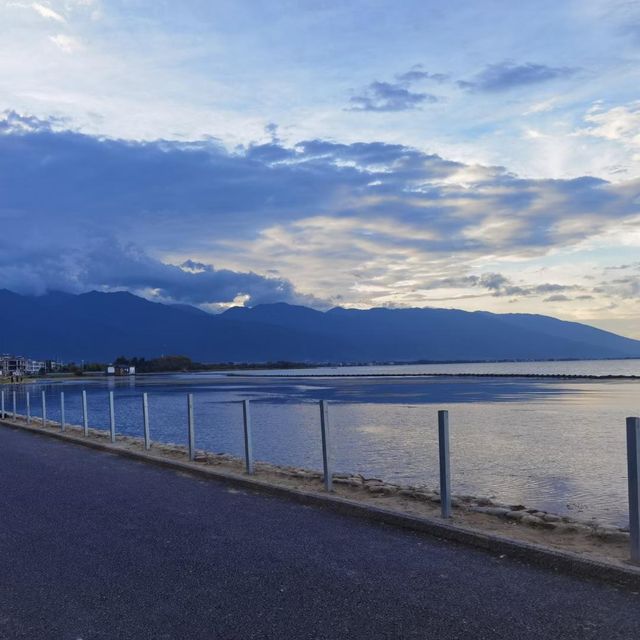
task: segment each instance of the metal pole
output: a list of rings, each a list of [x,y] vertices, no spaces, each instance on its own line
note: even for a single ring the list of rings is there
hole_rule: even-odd
[[[64,392],[60,392],[60,400],[61,422],[61,431],[65,431],[65,401]]]
[[[150,448],[149,416],[148,405],[148,396],[146,392],[144,392],[142,398],[143,417],[144,437],[144,446],[145,450],[149,450]]]
[[[188,401],[187,405],[188,411],[188,438],[189,460],[193,461],[195,457],[195,445],[194,422],[193,394],[188,394]]]
[[[440,486],[441,514],[442,518],[449,518],[451,515],[450,462],[449,441],[449,424],[448,411],[441,409],[438,413],[439,456]]]
[[[626,420],[627,440],[628,484],[629,512],[630,550],[631,562],[640,564],[640,417],[629,417]]]
[[[244,399],[242,403],[243,407],[244,440],[246,473],[252,475],[254,472],[254,468],[252,446],[251,424],[250,415],[250,409],[249,400]]]
[[[45,391],[42,391],[41,395],[42,403],[42,426],[45,427],[47,419],[46,418],[46,396]]]
[[[321,400],[320,403],[321,427],[322,451],[324,478],[324,482],[325,490],[329,492],[332,491],[332,472],[330,467],[329,452],[329,425],[328,406],[326,400]]]
[[[83,430],[84,436],[88,436],[88,416],[87,399],[86,390],[82,390],[82,400],[83,422]]]
[[[109,391],[109,404],[110,426],[110,438],[112,443],[116,443],[115,424],[114,396],[114,391]]]
[[[16,420],[17,416],[17,404],[16,391],[12,391],[12,404],[13,420]]]
[[[1,392],[1,403],[0,412],[3,420],[5,417],[5,393],[3,389]]]
[[[27,424],[31,424],[31,418],[30,397],[30,393],[28,390],[26,393],[26,414]]]

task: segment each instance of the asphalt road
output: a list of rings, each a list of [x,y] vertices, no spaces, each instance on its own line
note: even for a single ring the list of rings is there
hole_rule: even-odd
[[[640,595],[593,582],[583,581],[435,539],[258,494],[239,491],[225,485],[35,435],[0,427],[0,638],[79,640],[128,638],[143,639],[276,639],[477,638],[518,640],[576,638],[640,638]]]

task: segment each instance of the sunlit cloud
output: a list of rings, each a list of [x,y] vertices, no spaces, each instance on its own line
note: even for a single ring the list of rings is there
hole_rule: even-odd
[[[609,108],[605,108],[603,104],[597,104],[586,114],[585,119],[589,126],[580,130],[581,134],[622,142],[627,145],[640,146],[640,100],[632,103]]]
[[[57,22],[62,23],[66,23],[64,16],[50,8],[50,7],[40,3],[32,3],[31,6],[34,11],[44,18]]]
[[[81,46],[78,40],[70,36],[63,34],[59,34],[50,37],[50,40],[59,48],[64,52],[70,54],[75,52],[79,50]]]

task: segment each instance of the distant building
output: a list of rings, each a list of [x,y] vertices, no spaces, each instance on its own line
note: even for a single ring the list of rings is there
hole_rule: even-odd
[[[0,376],[5,377],[21,377],[25,375],[36,375],[43,371],[53,371],[59,369],[62,365],[53,361],[44,361],[8,354],[4,354],[0,356]],[[50,363],[54,363],[57,367],[50,366]]]
[[[44,362],[45,372],[55,372],[59,371],[63,368],[64,364],[62,362],[54,360],[45,360]]]
[[[7,376],[18,377],[24,375],[26,371],[27,359],[21,356],[17,356],[8,354],[0,355],[0,368],[3,376]]]
[[[135,366],[123,365],[120,364],[116,365],[108,365],[106,370],[106,374],[110,376],[122,376],[135,375],[136,371]]]
[[[45,362],[31,359],[26,359],[25,362],[24,372],[29,375],[35,375],[41,372],[46,370]]]

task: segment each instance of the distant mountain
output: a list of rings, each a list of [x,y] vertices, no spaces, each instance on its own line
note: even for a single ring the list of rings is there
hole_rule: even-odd
[[[495,314],[487,312],[466,312],[461,310],[425,308],[399,309],[377,308],[366,310],[335,308],[323,313],[311,309],[279,303],[248,308],[233,308],[222,314],[243,322],[257,322],[289,328],[305,328],[323,337],[332,336],[348,341],[351,349],[359,352],[364,360],[392,361],[439,360],[475,360],[636,357],[640,356],[640,342],[583,324],[563,321],[549,316],[526,314]]]
[[[162,305],[124,292],[112,293],[93,292],[77,295],[54,292],[40,297],[24,296],[0,289],[0,352],[13,352],[39,358],[52,357],[65,360],[108,361],[119,355],[153,357],[165,354],[181,354],[202,362],[258,362],[282,360],[318,362],[346,362],[441,360],[471,360],[640,357],[640,342],[578,323],[566,322],[547,316],[520,314],[499,314],[432,308],[359,310],[335,308],[325,312],[282,303],[262,305],[251,308],[232,308],[219,315],[212,315],[187,305]]]

